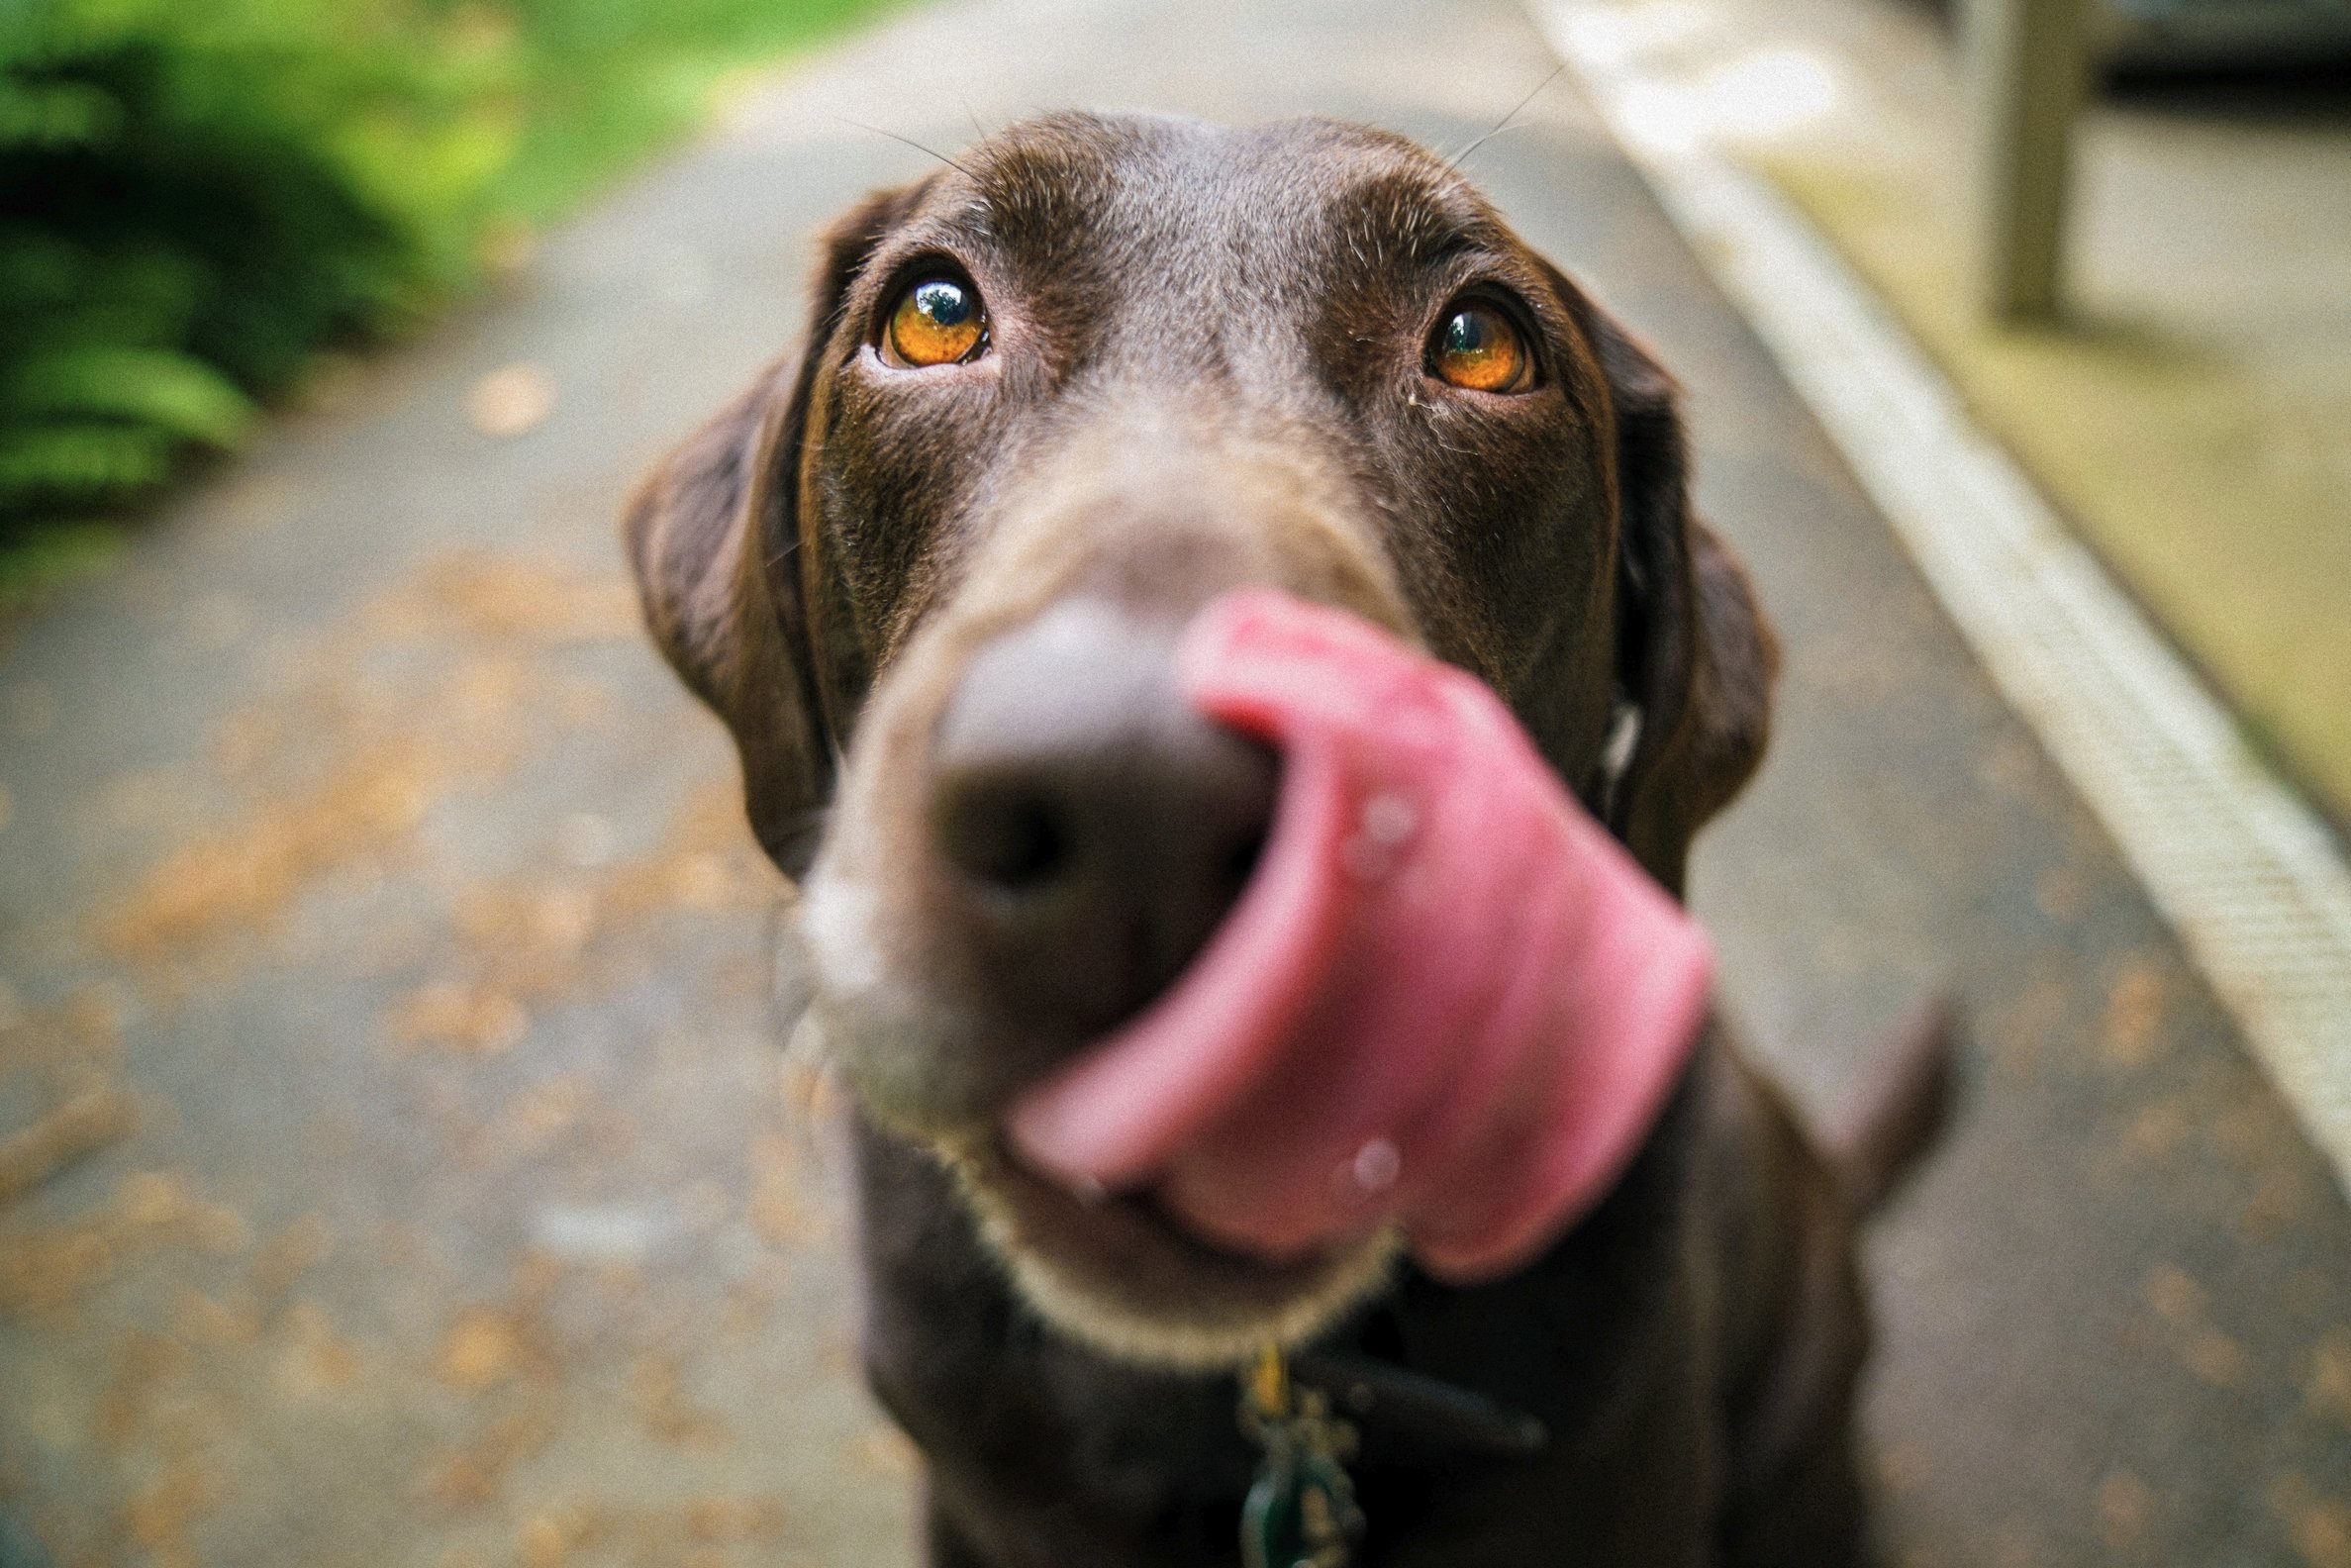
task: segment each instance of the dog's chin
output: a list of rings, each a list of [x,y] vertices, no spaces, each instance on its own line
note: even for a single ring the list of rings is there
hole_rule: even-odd
[[[1392,1229],[1378,1230],[1306,1257],[1276,1263],[1222,1248],[1178,1226],[1148,1198],[1112,1195],[1082,1197],[1015,1162],[976,1108],[1002,1105],[1020,1075],[993,1075],[986,1081],[959,1079],[941,1064],[1018,1060],[1011,1041],[977,1041],[949,1031],[950,1014],[908,1007],[904,993],[875,986],[847,990],[818,985],[794,1043],[838,1072],[839,1081],[875,1126],[934,1158],[947,1171],[984,1244],[1027,1304],[1055,1329],[1115,1359],[1175,1370],[1218,1371],[1247,1366],[1269,1344],[1295,1346],[1313,1338],[1387,1286],[1403,1246]]]
[[[1129,1362],[1198,1373],[1243,1367],[1268,1345],[1294,1346],[1314,1337],[1380,1290],[1388,1281],[1400,1242],[1387,1228],[1299,1260],[1268,1262],[1219,1248],[1180,1229],[1149,1199],[1122,1196],[1080,1197],[1019,1165],[990,1137],[925,1141],[951,1173],[986,1244],[1010,1274],[1020,1294],[1049,1324],[1107,1355]]]

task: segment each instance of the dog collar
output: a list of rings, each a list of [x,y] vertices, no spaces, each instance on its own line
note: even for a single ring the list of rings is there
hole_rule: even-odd
[[[1381,1455],[1406,1461],[1465,1458],[1504,1459],[1530,1457],[1548,1445],[1548,1428],[1537,1418],[1466,1388],[1374,1357],[1343,1353],[1303,1353],[1291,1359],[1293,1381],[1323,1393],[1333,1409],[1371,1432]]]

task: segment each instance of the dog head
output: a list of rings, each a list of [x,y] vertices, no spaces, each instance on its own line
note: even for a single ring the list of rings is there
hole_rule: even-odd
[[[1309,1331],[1380,1279],[1385,1238],[1290,1261],[1234,1257],[1181,1233],[1139,1199],[1080,1201],[1007,1161],[993,1129],[1014,1093],[1148,1005],[1184,967],[1239,893],[1273,808],[1278,760],[1189,711],[1173,687],[1171,649],[1192,613],[1224,589],[1259,583],[1352,610],[1482,677],[1506,698],[1554,768],[1664,886],[1679,891],[1690,835],[1746,780],[1762,749],[1773,649],[1740,568],[1690,514],[1674,386],[1652,358],[1438,158],[1395,135],[1315,120],[1236,131],[1175,121],[1055,114],[993,135],[933,176],[860,204],[827,235],[807,343],[663,463],[632,504],[626,528],[651,628],[674,667],[735,735],[753,829],[780,868],[805,882],[800,929],[826,1049],[872,1118],[949,1158],[992,1242],[1047,1317],[1121,1352],[1203,1364]]]

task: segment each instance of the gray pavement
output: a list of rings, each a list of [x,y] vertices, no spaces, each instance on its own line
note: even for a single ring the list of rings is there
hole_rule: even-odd
[[[611,533],[629,479],[794,335],[809,233],[857,191],[917,172],[922,156],[843,116],[942,147],[1035,106],[1150,106],[1238,120],[1319,109],[1464,146],[1552,67],[1512,7],[1333,0],[1284,7],[986,0],[917,12],[744,97],[716,135],[549,242],[512,296],[358,373],[163,521],[116,577],[56,601],[0,645],[0,1138],[73,1104],[97,1151],[11,1201],[0,1154],[0,1510],[61,1564],[883,1564],[909,1561],[910,1461],[856,1389],[835,1169],[805,1082],[778,1061],[766,956],[780,892],[738,825],[730,752],[636,636]],[[2351,1564],[2351,1214],[2105,841],[1971,662],[1831,451],[1563,82],[1468,162],[1529,236],[1654,338],[1690,387],[1705,507],[1751,560],[1789,650],[1773,754],[1757,786],[1704,846],[1694,882],[1759,1052],[1815,1106],[1846,1092],[1872,1033],[1924,986],[1953,985],[1976,1017],[1960,1123],[1870,1247],[1885,1328],[1867,1410],[1892,1560],[1908,1564]],[[533,364],[555,394],[544,422],[505,440],[468,424],[481,376]]]

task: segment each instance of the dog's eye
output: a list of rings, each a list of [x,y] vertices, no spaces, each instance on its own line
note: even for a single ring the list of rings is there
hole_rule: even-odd
[[[931,278],[916,283],[904,292],[889,317],[884,346],[893,362],[912,367],[925,367],[956,362],[974,356],[984,343],[987,323],[975,289],[947,278]]]
[[[1471,303],[1453,310],[1440,324],[1430,344],[1429,369],[1439,379],[1455,387],[1484,392],[1511,392],[1522,389],[1530,378],[1531,360],[1519,333],[1502,311],[1490,305]]]

